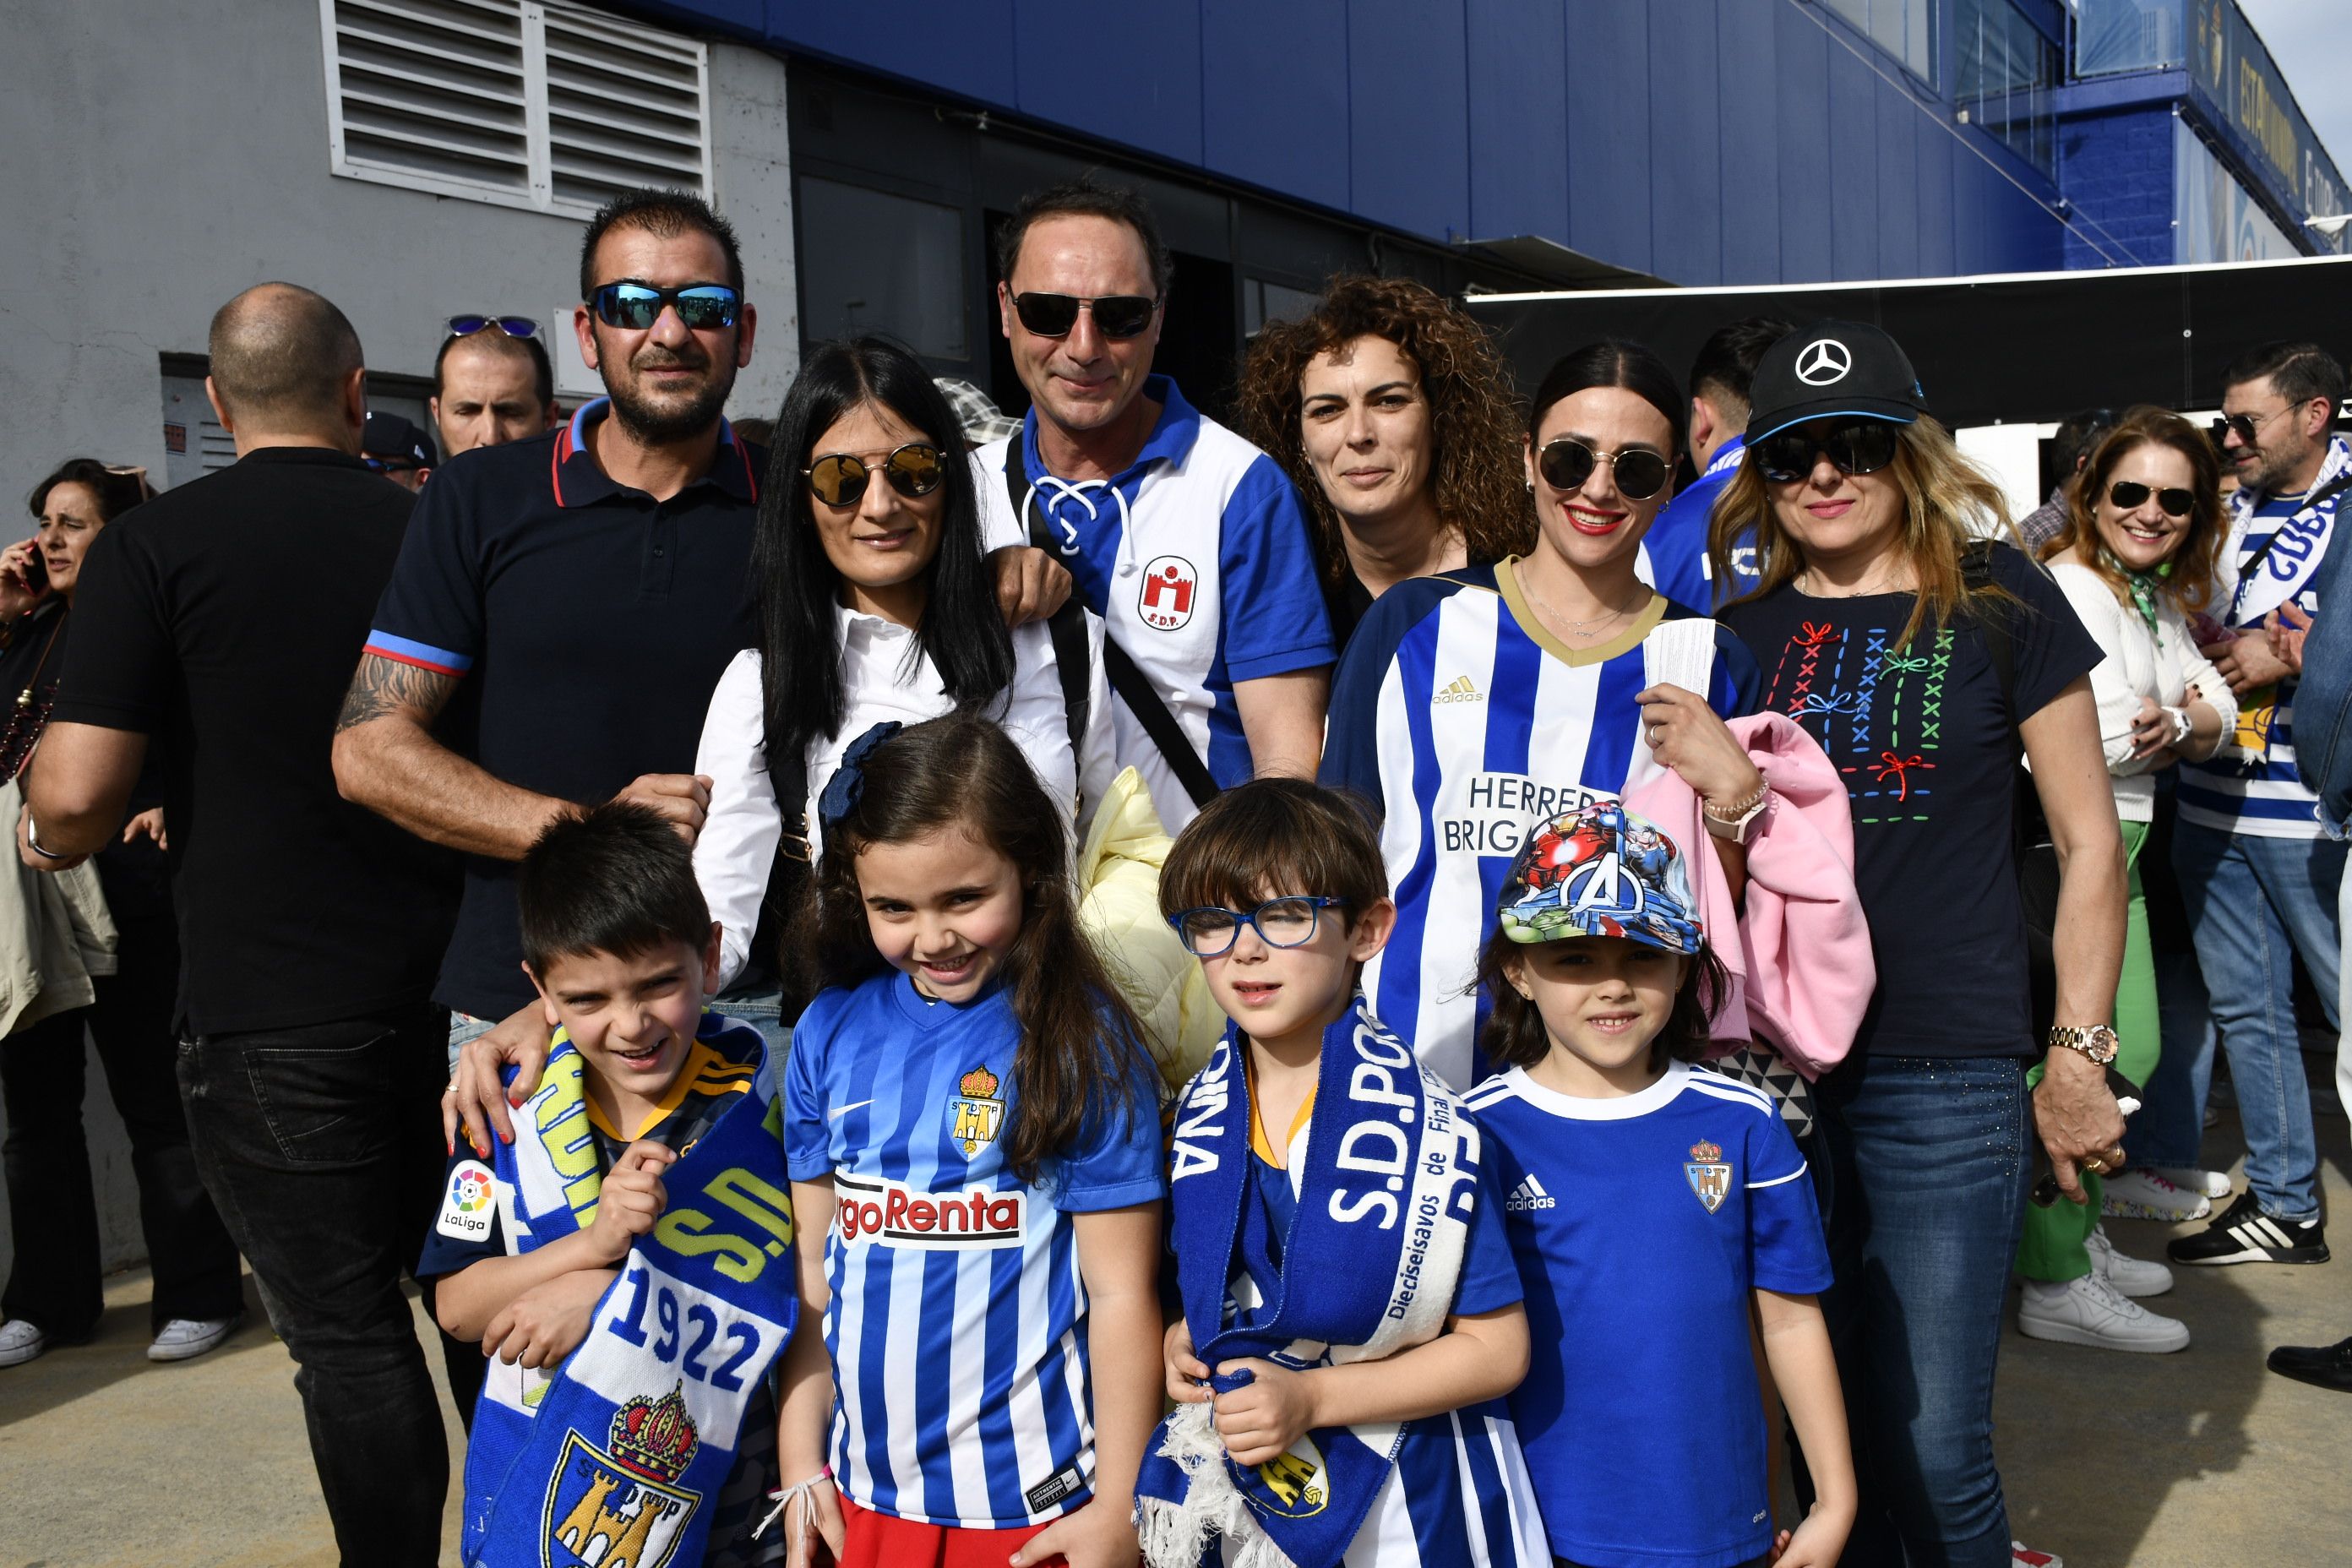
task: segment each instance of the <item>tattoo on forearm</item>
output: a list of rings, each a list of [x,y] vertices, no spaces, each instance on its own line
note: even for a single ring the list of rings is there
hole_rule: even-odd
[[[361,659],[337,721],[338,733],[380,717],[402,715],[425,725],[436,717],[455,689],[456,678],[370,653]]]

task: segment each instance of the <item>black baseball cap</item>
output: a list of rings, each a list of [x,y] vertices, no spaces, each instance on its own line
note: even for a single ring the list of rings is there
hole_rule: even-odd
[[[418,426],[396,413],[371,410],[366,414],[362,447],[363,456],[429,468],[436,462],[434,447]]]
[[[1759,362],[1750,391],[1751,416],[1744,439],[1751,447],[1794,425],[1827,416],[1861,416],[1909,425],[1926,412],[1925,395],[1910,361],[1894,339],[1876,326],[1854,321],[1822,321],[1799,328],[1769,348]]]

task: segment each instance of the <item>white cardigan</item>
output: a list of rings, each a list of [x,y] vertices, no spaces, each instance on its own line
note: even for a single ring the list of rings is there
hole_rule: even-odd
[[[2134,605],[2118,598],[2115,588],[2089,567],[2071,562],[2055,562],[2050,568],[2084,627],[2106,655],[2091,672],[2104,750],[2120,819],[2143,822],[2152,820],[2156,784],[2146,760],[2132,756],[2132,727],[2145,696],[2161,705],[2180,706],[2183,692],[2190,688],[2226,719],[2235,714],[2236,703],[2225,680],[2199,650],[2181,611],[2168,598],[2160,598],[2155,636]]]

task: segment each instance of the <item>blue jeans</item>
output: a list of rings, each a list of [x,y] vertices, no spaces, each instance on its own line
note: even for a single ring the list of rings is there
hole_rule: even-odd
[[[2204,1112],[2209,1094],[2218,1035],[2212,1022],[2210,1001],[2194,954],[2158,950],[2154,955],[2161,1025],[2161,1050],[2154,1071],[2144,1087],[2144,1108],[2131,1119],[2125,1142],[2133,1166],[2200,1167]]]
[[[2025,1059],[2011,1058],[1954,1059],[1873,1056],[1852,1060],[1819,1083],[1820,1145],[1831,1167],[1832,1214],[1827,1232],[1835,1282],[1822,1300],[1847,1405],[1862,1506],[1843,1563],[1862,1568],[2010,1568],[2010,1533],[1991,1441],[1992,1387],[2011,1264],[2019,1244],[2032,1155]]]
[[[2230,1065],[2247,1148],[2246,1174],[2263,1214],[2296,1223],[2318,1217],[2317,1151],[2292,998],[2293,957],[2300,955],[2327,1008],[2336,1007],[2341,957],[2337,903],[2347,846],[2326,838],[2275,838],[2228,833],[2183,821],[2176,830],[2175,863],[2214,1016]]]

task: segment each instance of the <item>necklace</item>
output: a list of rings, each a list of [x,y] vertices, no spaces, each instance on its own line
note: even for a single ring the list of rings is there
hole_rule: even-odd
[[[1569,617],[1537,593],[1522,574],[1518,584],[1530,601],[1560,628],[1570,631],[1580,638],[1588,638],[1598,634],[1599,629],[1633,614],[1646,599],[1638,604],[1612,610],[1604,616],[1598,616],[1580,620]]]
[[[1891,584],[1874,585],[1869,584],[1849,590],[1841,591],[1822,589],[1813,573],[1810,567],[1799,576],[1798,584],[1800,591],[1810,596],[1840,598],[1863,596],[1905,591]],[[1895,576],[1901,570],[1899,564],[1886,570],[1883,574],[1888,577]]]

